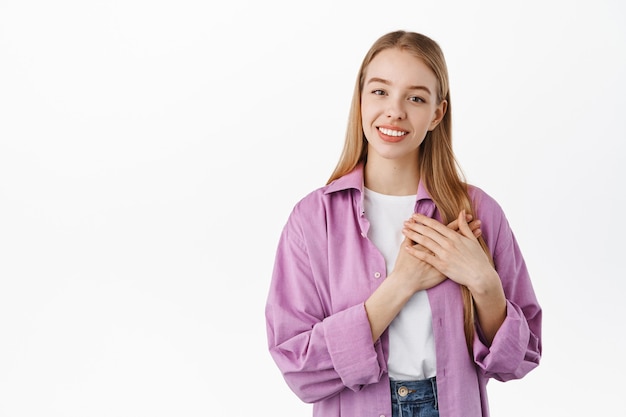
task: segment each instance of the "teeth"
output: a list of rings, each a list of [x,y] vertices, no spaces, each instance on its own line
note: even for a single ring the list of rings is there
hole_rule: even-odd
[[[398,137],[407,134],[407,132],[403,131],[393,130],[380,127],[379,130],[380,131],[384,134],[389,136]]]

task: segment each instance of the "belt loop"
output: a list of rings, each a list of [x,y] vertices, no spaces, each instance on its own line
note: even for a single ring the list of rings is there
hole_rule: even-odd
[[[438,407],[438,397],[436,381],[436,377],[434,377],[430,379],[434,396],[434,407],[437,411]]]

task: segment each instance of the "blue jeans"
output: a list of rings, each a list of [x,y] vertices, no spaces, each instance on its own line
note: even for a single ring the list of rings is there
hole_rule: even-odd
[[[437,396],[436,377],[419,381],[390,381],[391,387],[392,413],[392,417],[439,417]]]

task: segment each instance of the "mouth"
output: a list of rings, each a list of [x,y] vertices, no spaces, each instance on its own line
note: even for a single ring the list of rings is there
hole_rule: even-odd
[[[390,142],[398,142],[402,140],[408,133],[408,132],[402,130],[394,129],[386,127],[377,127],[381,138],[385,141]]]

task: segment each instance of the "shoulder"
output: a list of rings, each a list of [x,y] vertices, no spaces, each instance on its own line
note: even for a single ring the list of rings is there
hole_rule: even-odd
[[[323,214],[330,209],[340,209],[345,206],[345,201],[351,201],[353,189],[345,189],[339,190],[333,189],[332,184],[329,184],[311,191],[304,195],[294,206],[292,212],[292,216],[298,216],[308,218],[314,217],[317,215]]]
[[[318,210],[323,205],[324,195],[324,187],[321,187],[308,192],[304,195],[293,207],[291,216],[303,215],[305,216],[309,214]]]
[[[468,184],[468,193],[474,209],[480,217],[481,214],[491,217],[496,216],[500,216],[504,217],[504,213],[500,205],[492,196],[476,185]]]
[[[353,195],[350,190],[344,190],[332,192],[327,192],[327,185],[311,191],[295,203],[288,217],[283,230],[283,238],[296,243],[302,248],[325,241],[328,237],[329,230],[342,230],[341,225],[346,223],[350,218],[354,218],[355,207]]]
[[[354,196],[361,193],[363,189],[363,165],[359,164],[353,170],[329,183],[310,192],[301,199],[294,207],[294,213],[315,214],[328,210],[339,211],[345,210],[353,207],[355,201]]]
[[[507,218],[500,204],[490,195],[479,187],[471,185],[468,190],[476,216],[481,222],[481,228],[483,231],[483,237],[493,253],[500,252],[510,246],[514,241],[514,235]]]

